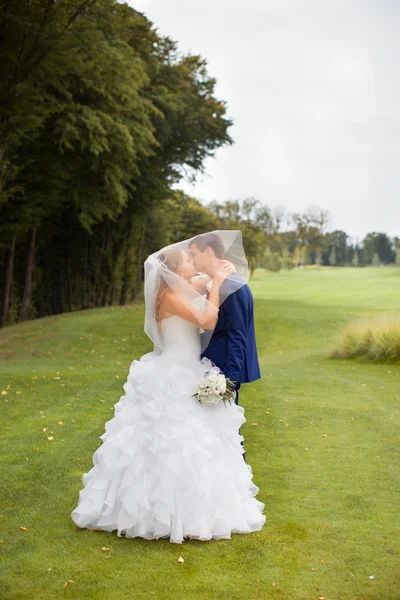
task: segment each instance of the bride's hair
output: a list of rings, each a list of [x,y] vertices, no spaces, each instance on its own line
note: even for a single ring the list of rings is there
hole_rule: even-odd
[[[174,249],[161,253],[158,257],[164,268],[176,273],[179,267],[183,263],[182,249]],[[161,278],[160,286],[158,290],[155,308],[156,320],[159,321],[159,311],[162,299],[168,293],[172,291],[164,278]]]

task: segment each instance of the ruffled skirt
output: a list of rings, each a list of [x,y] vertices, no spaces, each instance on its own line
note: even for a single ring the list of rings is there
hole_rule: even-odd
[[[171,542],[182,543],[185,538],[204,540],[230,538],[232,533],[246,533],[261,530],[266,518],[263,514],[264,504],[255,498],[259,490],[253,481],[252,467],[243,460],[243,439],[238,430],[245,420],[243,407],[233,404],[201,405],[193,398],[199,379],[211,365],[209,359],[171,361],[171,357],[156,356],[152,353],[132,362],[124,389],[125,393],[115,405],[115,416],[105,424],[105,433],[99,437],[104,442],[93,454],[93,468],[81,478],[85,487],[80,491],[78,504],[71,514],[74,523],[81,528],[117,531],[118,536],[154,539],[169,537]]]

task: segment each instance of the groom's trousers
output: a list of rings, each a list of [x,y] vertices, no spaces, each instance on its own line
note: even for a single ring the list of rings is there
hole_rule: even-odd
[[[237,383],[235,387],[236,393],[235,403],[238,405],[239,393],[240,386],[240,382],[238,385]],[[246,463],[246,457],[244,452],[243,454],[243,458]],[[243,440],[242,442],[241,440],[241,444],[244,449],[244,447]],[[240,433],[240,428],[239,430],[239,435]]]

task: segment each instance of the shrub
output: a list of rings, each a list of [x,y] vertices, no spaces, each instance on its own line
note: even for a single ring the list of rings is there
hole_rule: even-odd
[[[375,317],[367,317],[359,318],[347,324],[338,338],[330,353],[330,358],[348,358],[359,357],[370,361],[393,360],[400,360],[400,313],[389,313]]]

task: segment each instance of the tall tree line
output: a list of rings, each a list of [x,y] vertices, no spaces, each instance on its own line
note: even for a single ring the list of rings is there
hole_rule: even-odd
[[[171,188],[185,175],[194,178],[203,168],[204,160],[222,145],[233,143],[227,131],[231,123],[226,114],[226,103],[214,97],[215,80],[208,74],[206,61],[199,56],[180,54],[175,41],[159,35],[153,25],[143,14],[113,0],[65,0],[61,3],[51,0],[26,1],[2,0],[0,7],[0,212],[1,325],[51,313],[131,301],[140,288],[144,254],[174,237],[167,209],[176,199],[171,200]]]

